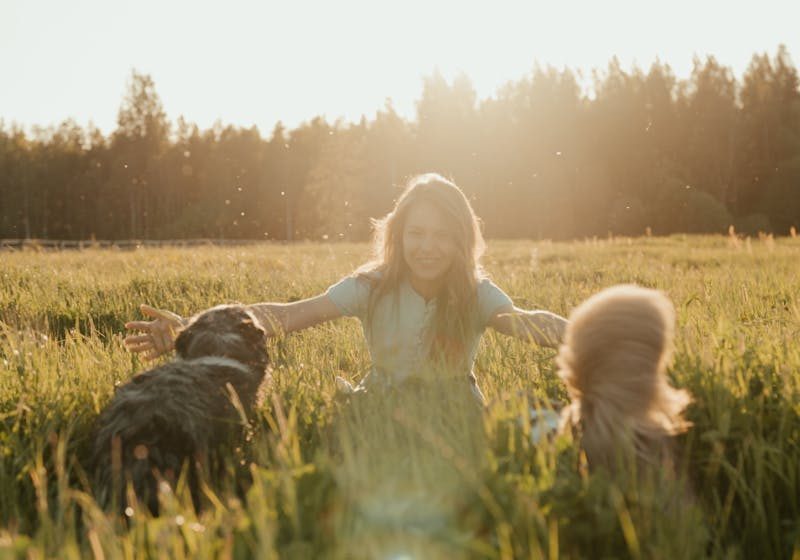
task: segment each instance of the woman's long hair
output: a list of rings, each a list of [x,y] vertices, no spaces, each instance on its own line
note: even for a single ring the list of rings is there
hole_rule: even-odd
[[[356,274],[371,281],[373,286],[367,312],[367,325],[371,324],[376,304],[383,298],[396,291],[408,272],[403,253],[403,230],[410,209],[420,203],[430,203],[444,215],[456,247],[453,263],[447,272],[441,291],[436,298],[437,304],[432,326],[433,331],[430,358],[450,368],[461,368],[467,365],[465,342],[474,326],[478,282],[483,275],[479,262],[485,248],[479,221],[464,193],[451,181],[438,174],[428,173],[412,177],[391,212],[381,219],[374,221],[373,260],[360,268]]]
[[[688,429],[691,424],[683,418],[683,411],[691,400],[689,392],[671,387],[665,371],[671,359],[674,332],[675,312],[670,300],[661,292],[625,284],[607,289],[591,297],[575,309],[571,315],[564,342],[557,357],[558,373],[567,386],[572,402],[562,413],[562,427],[574,426],[580,434],[581,443],[591,467],[603,465],[612,471],[617,470],[620,461],[632,456],[640,464],[662,465],[672,462],[671,437]]]

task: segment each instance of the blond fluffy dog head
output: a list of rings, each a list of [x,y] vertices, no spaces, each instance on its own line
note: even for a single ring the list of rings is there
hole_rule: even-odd
[[[683,411],[691,399],[688,392],[671,387],[665,373],[672,354],[675,312],[670,300],[661,292],[632,285],[621,285],[604,290],[586,300],[573,311],[557,360],[559,375],[567,386],[572,401],[562,414],[562,427],[575,426],[580,434],[581,443],[591,467],[603,465],[614,471],[624,457],[633,457],[641,462],[655,464],[671,463],[670,437],[686,430],[690,425],[683,417]]]

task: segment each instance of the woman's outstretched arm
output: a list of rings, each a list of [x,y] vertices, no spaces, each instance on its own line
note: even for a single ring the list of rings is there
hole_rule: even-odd
[[[258,318],[270,337],[301,330],[341,316],[341,312],[325,293],[321,295],[292,303],[261,303],[249,305],[249,309]],[[131,334],[123,340],[129,351],[136,353],[144,352],[145,359],[154,359],[172,350],[178,333],[188,320],[170,311],[158,309],[144,304],[140,306],[143,314],[153,320],[133,321],[124,324],[129,331],[138,331],[138,334]]]
[[[326,293],[307,299],[289,303],[260,303],[247,306],[256,316],[267,331],[268,336],[276,336],[302,330],[339,317],[343,314]]]
[[[563,317],[551,312],[542,310],[526,310],[510,305],[501,308],[491,317],[488,324],[498,332],[543,346],[557,348],[562,342],[568,321]]]

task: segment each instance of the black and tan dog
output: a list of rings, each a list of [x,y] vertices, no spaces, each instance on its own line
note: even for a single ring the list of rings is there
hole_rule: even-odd
[[[235,447],[241,444],[246,427],[254,409],[260,402],[262,390],[269,378],[265,331],[256,318],[242,305],[221,305],[193,317],[176,339],[177,359],[137,375],[129,382],[121,386],[97,420],[93,452],[93,462],[99,502],[108,506],[116,496],[117,505],[125,508],[125,486],[131,484],[139,500],[143,500],[154,514],[158,513],[157,484],[164,482],[173,485],[185,469],[194,505],[198,508],[200,496],[199,484],[202,473],[214,475]]]

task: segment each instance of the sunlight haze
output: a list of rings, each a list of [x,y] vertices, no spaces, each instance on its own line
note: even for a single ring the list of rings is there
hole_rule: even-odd
[[[754,53],[774,53],[782,42],[796,63],[800,52],[799,9],[794,2],[769,1],[758,4],[680,1],[669,3],[619,1],[600,4],[592,2],[357,2],[233,2],[215,4],[192,2],[106,2],[95,0],[68,2],[4,0],[0,5],[0,119],[7,124],[50,126],[72,117],[82,126],[92,122],[107,134],[115,128],[117,112],[132,70],[151,75],[171,121],[182,116],[206,129],[219,119],[224,125],[257,126],[267,135],[278,120],[291,127],[317,115],[356,122],[363,114],[370,118],[390,98],[398,113],[412,119],[424,76],[438,70],[449,80],[463,71],[470,79],[480,100],[493,95],[505,82],[522,78],[536,63],[581,70],[585,87],[591,85],[591,69],[604,69],[615,54],[627,71],[635,63],[646,69],[656,58],[669,64],[678,77],[688,77],[694,56],[713,55],[740,77]]]

